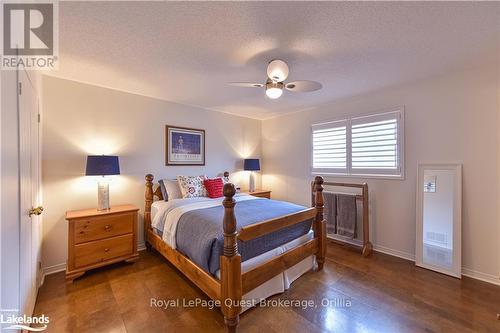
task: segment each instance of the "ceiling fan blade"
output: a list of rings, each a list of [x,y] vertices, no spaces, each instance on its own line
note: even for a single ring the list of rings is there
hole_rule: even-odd
[[[322,88],[322,84],[318,82],[314,81],[304,80],[297,80],[299,81],[294,81],[286,84],[285,87],[288,90],[294,92],[309,92],[318,90]]]
[[[275,82],[282,82],[288,77],[289,71],[288,65],[282,60],[278,59],[276,59],[271,61],[268,65],[267,70],[267,74],[269,78],[270,79]]]
[[[229,82],[231,83],[227,83],[232,86],[243,87],[257,88],[261,88],[264,87],[264,84],[258,83],[240,82]]]

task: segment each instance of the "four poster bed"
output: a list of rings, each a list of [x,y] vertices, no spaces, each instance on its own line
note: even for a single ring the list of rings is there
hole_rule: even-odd
[[[236,193],[234,185],[230,183],[224,184],[222,206],[220,204],[222,198],[217,199],[194,200],[186,204],[179,198],[166,205],[161,190],[153,184],[154,175],[148,174],[146,178],[144,224],[146,247],[153,247],[212,299],[220,302],[226,328],[230,332],[235,332],[241,311],[241,300],[245,298],[264,298],[276,293],[273,283],[283,284],[283,279],[291,281],[315,267],[320,271],[325,263],[326,243],[326,223],[323,217],[323,178],[317,175],[311,186],[314,194],[314,207],[304,207],[285,202],[252,197]],[[178,214],[178,222],[172,223],[171,216]],[[160,222],[164,219],[170,225],[170,229]],[[160,205],[169,207],[161,211]]]

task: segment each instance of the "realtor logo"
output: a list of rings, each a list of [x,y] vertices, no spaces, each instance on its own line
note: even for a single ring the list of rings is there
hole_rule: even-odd
[[[3,2],[2,7],[3,28],[2,39],[2,69],[15,69],[18,67],[22,67],[26,69],[54,69],[57,61],[57,53],[58,49],[57,36],[57,15],[58,13],[57,2],[52,1],[34,2],[25,1],[21,2]]]
[[[18,331],[27,332],[41,332],[47,329],[50,321],[48,317],[43,314],[36,316],[30,316],[19,314],[19,310],[15,309],[0,309],[0,331],[5,331],[14,332]]]

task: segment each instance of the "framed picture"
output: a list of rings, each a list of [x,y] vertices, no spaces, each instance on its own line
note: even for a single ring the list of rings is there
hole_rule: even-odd
[[[170,126],[171,125],[166,125],[166,165],[205,165],[205,130],[187,128]]]

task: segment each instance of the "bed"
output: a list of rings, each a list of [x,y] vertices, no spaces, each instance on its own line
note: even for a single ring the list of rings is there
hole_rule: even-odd
[[[239,321],[239,314],[250,306],[252,300],[259,300],[288,289],[293,281],[309,270],[316,268],[321,271],[325,260],[326,244],[326,225],[323,216],[323,179],[319,176],[315,178],[312,188],[315,198],[315,207],[305,207],[281,201],[259,198],[243,194],[237,194],[234,185],[230,183],[225,184],[223,190],[224,198],[213,199],[205,198],[177,199],[164,202],[161,190],[153,184],[154,177],[149,173],[146,177],[144,226],[146,247],[155,249],[168,260],[203,291],[206,295],[220,304],[227,330],[231,333],[235,331]]]

